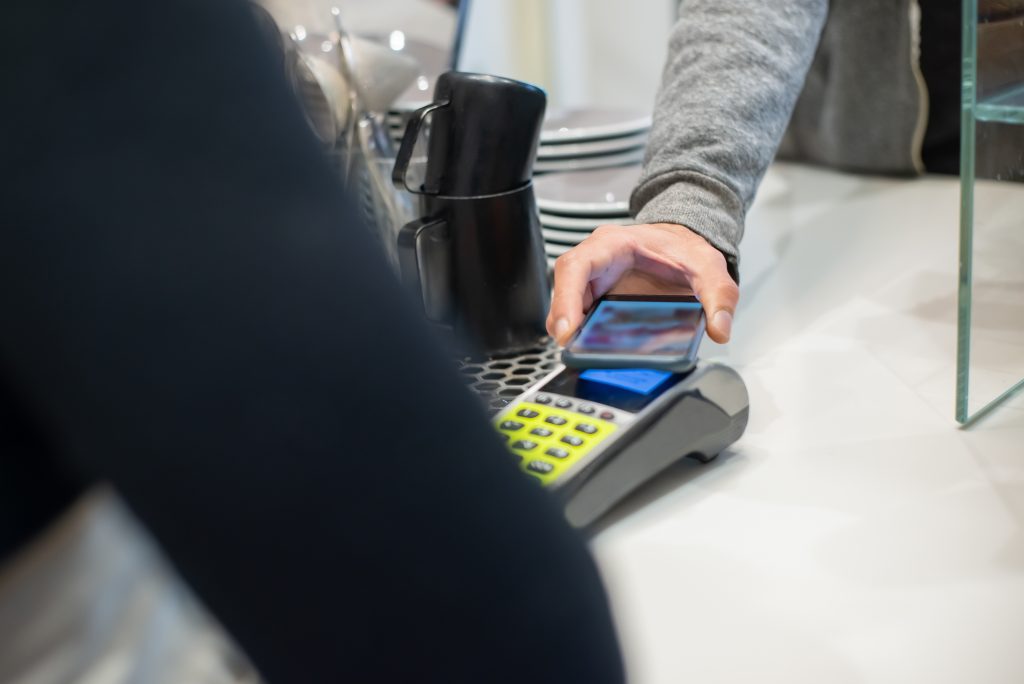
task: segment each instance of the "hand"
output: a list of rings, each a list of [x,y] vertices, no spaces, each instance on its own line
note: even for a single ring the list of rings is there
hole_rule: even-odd
[[[691,292],[701,300],[708,320],[707,333],[717,343],[727,342],[731,333],[732,320],[739,297],[738,287],[729,274],[724,255],[704,239],[684,226],[663,223],[631,226],[600,225],[586,240],[556,260],[554,278],[555,286],[551,309],[546,323],[548,332],[560,344],[566,344],[594,302],[608,292],[639,294],[677,294]]]

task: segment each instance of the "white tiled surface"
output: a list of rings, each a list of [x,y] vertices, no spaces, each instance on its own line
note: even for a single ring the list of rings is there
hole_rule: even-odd
[[[632,679],[643,684],[694,682],[772,682],[799,683],[892,682],[1019,684],[1024,678],[1024,397],[1019,397],[967,432],[953,422],[958,185],[955,179],[894,180],[842,175],[799,166],[776,165],[769,173],[749,220],[744,249],[742,300],[730,346],[704,345],[703,354],[739,368],[751,396],[751,421],[745,437],[711,466],[683,464],[621,507],[592,542],[611,594]],[[996,364],[1011,371],[992,388],[1008,388],[1014,369],[1024,369],[1024,347],[1010,344]],[[1022,332],[1021,309],[1004,305],[987,324],[994,329]],[[1024,292],[1001,292],[1003,301],[1024,301]]]

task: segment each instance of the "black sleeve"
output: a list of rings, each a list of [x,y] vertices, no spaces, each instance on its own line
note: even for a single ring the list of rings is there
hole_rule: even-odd
[[[593,561],[545,492],[519,474],[421,319],[402,297],[376,244],[355,218],[301,118],[271,51],[261,41],[248,9],[232,0],[102,1],[90,3],[23,3],[6,24],[17,27],[1,89],[4,183],[0,231],[0,368],[5,382],[46,432],[62,470],[113,483],[186,579],[271,682],[616,682],[624,677],[606,600]]]

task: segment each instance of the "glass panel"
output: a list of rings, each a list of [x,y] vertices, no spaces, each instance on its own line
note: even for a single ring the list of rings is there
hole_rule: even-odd
[[[958,365],[956,419],[962,423],[972,422],[996,406],[1008,404],[1024,412],[1024,249],[1024,0],[964,0],[961,192],[960,297],[958,336]]]

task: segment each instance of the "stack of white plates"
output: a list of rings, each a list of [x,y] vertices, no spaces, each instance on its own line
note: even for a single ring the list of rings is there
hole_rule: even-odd
[[[543,125],[534,171],[538,174],[613,167],[634,164],[642,161],[645,146],[651,123],[650,114],[638,111],[588,108],[550,112]]]
[[[589,236],[594,229],[603,224],[632,224],[629,212],[629,196],[640,176],[641,164],[635,163],[627,166],[544,175],[535,179],[534,188],[549,265],[553,265],[555,259]]]

